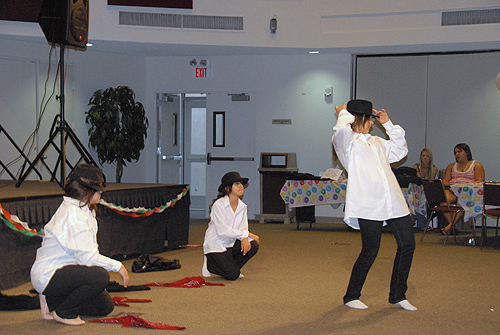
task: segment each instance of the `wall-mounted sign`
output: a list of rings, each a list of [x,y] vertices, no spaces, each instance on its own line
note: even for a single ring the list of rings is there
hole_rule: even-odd
[[[193,0],[108,0],[108,5],[134,6],[148,7],[171,8],[178,8],[193,9]]]
[[[210,61],[206,59],[194,59],[190,61],[190,65],[192,66],[193,73],[193,77],[199,79],[203,79],[210,78]]]

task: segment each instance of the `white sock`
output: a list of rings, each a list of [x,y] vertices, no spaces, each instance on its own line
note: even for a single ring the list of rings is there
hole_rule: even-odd
[[[344,304],[347,306],[354,309],[368,309],[368,306],[359,300],[353,300],[346,303]]]
[[[410,303],[409,302],[408,300],[403,300],[395,304],[398,305],[404,309],[405,310],[411,311],[415,311],[418,309]]]

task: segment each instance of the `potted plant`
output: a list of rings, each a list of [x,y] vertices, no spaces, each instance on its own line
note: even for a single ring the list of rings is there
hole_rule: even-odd
[[[132,89],[126,86],[120,86],[115,88],[110,88],[95,91],[89,101],[90,108],[86,113],[86,123],[90,125],[88,132],[89,136],[89,146],[93,148],[97,153],[100,164],[107,163],[112,164],[116,164],[116,182],[120,184],[123,173],[123,166],[126,166],[126,162],[138,161],[140,155],[140,151],[145,147],[144,143],[147,136],[148,120],[145,114],[144,106],[139,102],[135,102],[135,94]]]

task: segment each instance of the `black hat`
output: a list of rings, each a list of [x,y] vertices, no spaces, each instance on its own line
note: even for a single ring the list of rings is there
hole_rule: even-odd
[[[222,192],[226,187],[231,186],[232,186],[232,184],[236,182],[240,182],[243,186],[247,184],[249,179],[247,178],[242,178],[238,172],[234,172],[229,172],[224,175],[221,179],[221,184],[218,189],[218,192]]]
[[[95,190],[99,191],[103,191],[103,186],[106,186],[103,182],[103,173],[101,169],[97,167],[87,164],[80,164],[69,174],[68,179],[76,181],[82,185]]]
[[[373,107],[371,102],[370,101],[358,99],[359,100],[352,100],[347,103],[347,111],[348,111],[352,114],[364,116],[369,116],[373,115]]]

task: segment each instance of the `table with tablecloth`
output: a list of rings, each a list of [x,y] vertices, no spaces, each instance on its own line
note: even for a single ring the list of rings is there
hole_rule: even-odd
[[[190,200],[189,192],[172,206],[149,216],[136,217],[120,214],[109,208],[99,205],[97,215],[99,230],[97,236],[100,253],[107,256],[128,256],[145,253],[150,254],[164,252],[166,239],[168,243],[167,249],[175,249],[188,243],[189,233],[189,212]],[[31,237],[20,233],[10,228],[5,224],[0,224],[0,256],[2,260],[0,264],[0,289],[8,289],[29,281],[29,273],[42,239],[38,236]],[[158,208],[173,199],[186,188],[187,184],[175,185],[143,184],[108,184],[103,199],[110,203],[132,208],[137,207]],[[59,189],[59,194],[42,195],[11,198],[4,197],[1,201],[2,207],[8,212],[18,216],[22,222],[27,222],[31,228],[40,231],[56,211],[62,200],[63,190]]]
[[[479,183],[473,183],[457,184],[451,185],[451,189],[456,196],[457,196],[458,202],[465,210],[464,221],[467,221],[483,214],[483,182]]]
[[[341,180],[337,181],[331,180],[286,180],[281,190],[280,194],[288,209],[297,207],[323,205],[331,205],[338,206],[342,203],[345,203],[346,190],[347,186],[347,180]]]
[[[346,201],[347,178],[339,181],[329,180],[286,180],[281,190],[280,194],[288,209],[299,207],[322,205],[331,205],[335,208]],[[402,188],[403,193],[408,204],[411,213],[426,216],[426,201],[422,186],[410,183],[408,188]]]
[[[422,185],[418,185],[413,183],[410,183],[407,188],[403,188],[402,190],[408,205],[409,209],[412,214],[420,214],[427,218],[427,203],[424,191]]]
[[[462,184],[457,184],[451,185],[451,191],[457,196],[459,204],[464,208],[465,212],[464,217],[464,221],[467,221],[476,217],[483,213],[483,183],[466,183]],[[422,186],[411,183],[405,193],[410,209],[412,213],[426,215],[426,210],[427,204],[424,191]]]
[[[337,181],[329,180],[286,180],[281,190],[280,194],[288,209],[306,206],[327,205],[331,205],[336,208],[345,202],[347,185],[347,179]],[[466,184],[455,184],[451,186],[451,190],[457,195],[458,201],[465,211],[464,217],[464,221],[468,221],[482,214],[483,194],[483,183],[468,183]],[[408,188],[402,188],[403,194],[407,202],[411,214],[416,215],[421,215],[427,219],[427,203],[422,184],[421,186],[410,182]]]

